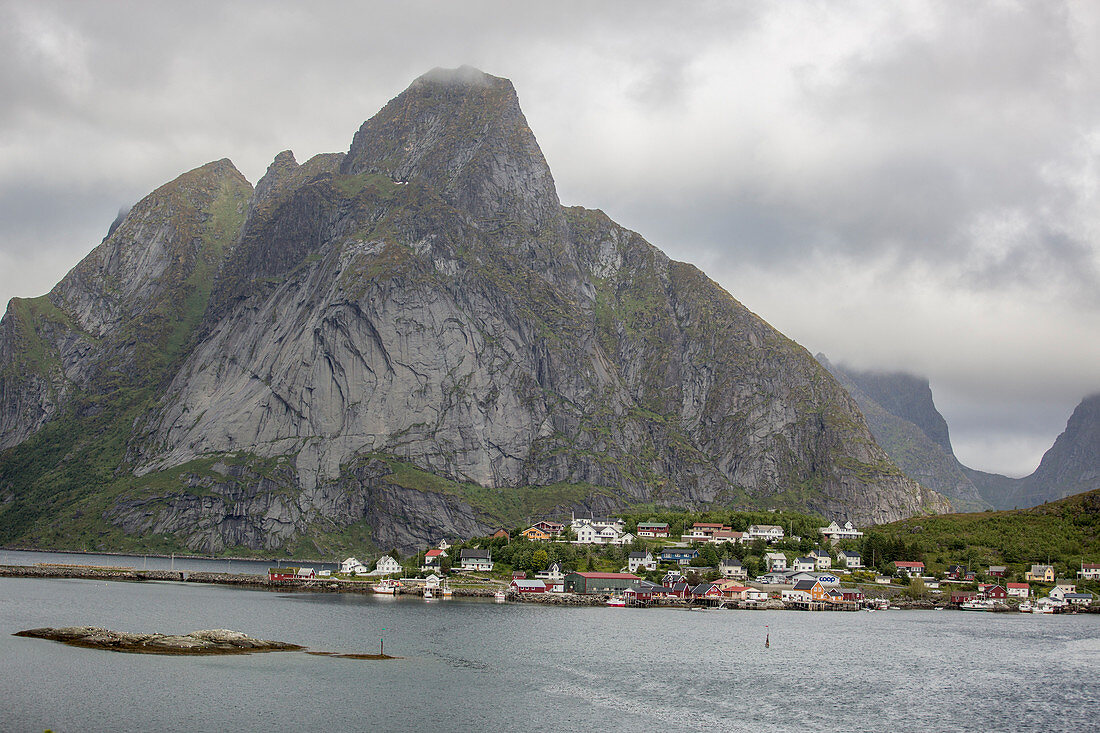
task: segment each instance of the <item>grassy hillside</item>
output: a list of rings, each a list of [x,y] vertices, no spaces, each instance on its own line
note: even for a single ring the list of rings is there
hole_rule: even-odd
[[[1010,575],[1021,574],[1034,563],[1052,563],[1059,576],[1075,577],[1081,562],[1100,562],[1100,489],[1028,509],[930,516],[914,518],[876,527],[869,531],[864,541],[864,551],[870,560],[870,550],[875,550],[876,558],[891,554],[891,548],[902,544],[918,557],[900,558],[923,560],[932,572],[942,571],[950,563],[970,564],[973,570],[985,572],[990,564],[1008,566]]]

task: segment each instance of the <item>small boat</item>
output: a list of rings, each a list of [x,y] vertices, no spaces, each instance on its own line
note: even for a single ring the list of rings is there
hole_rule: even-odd
[[[626,607],[626,602],[624,598],[616,596],[612,596],[607,600],[606,605],[610,607]]]
[[[507,597],[505,591],[499,590],[494,593],[494,599],[498,602],[505,602]]]
[[[974,599],[963,603],[960,606],[961,610],[968,611],[992,611],[994,606],[993,602],[989,600]]]
[[[385,579],[371,587],[375,593],[389,595],[394,595],[397,588],[401,586],[400,581],[389,579]]]
[[[453,598],[453,590],[449,586],[445,585],[442,588],[441,594],[444,599]]]
[[[1035,609],[1034,605],[1029,601],[1024,601],[1018,606],[1018,611],[1022,613],[1034,613]]]
[[[434,596],[430,588],[426,588],[422,597],[426,600],[431,600]]]

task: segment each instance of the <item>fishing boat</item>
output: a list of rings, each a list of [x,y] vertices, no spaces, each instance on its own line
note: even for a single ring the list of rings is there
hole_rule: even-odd
[[[434,598],[431,588],[426,588],[422,597],[426,600],[430,600]]]
[[[1034,613],[1035,609],[1034,605],[1029,601],[1024,601],[1018,606],[1018,611],[1022,613]]]
[[[389,595],[393,595],[396,593],[396,589],[401,586],[400,581],[389,579],[384,579],[372,586],[372,589],[375,593]]]
[[[506,599],[506,594],[504,590],[499,590],[494,593],[494,597],[495,601],[500,602],[504,602]]]
[[[626,607],[626,602],[624,598],[617,596],[612,596],[607,600],[606,605],[610,607]]]
[[[453,590],[446,584],[444,584],[441,591],[442,598],[448,599],[453,597]]]
[[[960,606],[961,610],[968,611],[992,611],[994,607],[994,602],[990,600],[974,599],[962,603]]]

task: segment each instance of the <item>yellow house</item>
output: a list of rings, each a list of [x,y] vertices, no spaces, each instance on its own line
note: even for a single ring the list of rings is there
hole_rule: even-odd
[[[1025,574],[1025,580],[1030,581],[1047,583],[1051,583],[1055,582],[1055,572],[1053,567],[1049,565],[1032,565],[1030,571]]]
[[[521,535],[532,541],[548,541],[551,537],[551,535],[538,527],[531,527],[521,532]]]

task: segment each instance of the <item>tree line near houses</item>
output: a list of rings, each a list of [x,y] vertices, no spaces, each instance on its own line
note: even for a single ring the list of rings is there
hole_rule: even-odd
[[[770,546],[760,539],[749,543],[700,544],[698,557],[690,563],[701,579],[709,579],[722,559],[738,558],[750,577],[765,573],[764,553],[782,551],[790,558],[820,547],[828,550],[834,558],[839,550],[859,551],[867,570],[889,575],[895,574],[894,561],[923,561],[931,575],[942,575],[950,564],[970,565],[981,577],[991,564],[1009,567],[1008,579],[1023,579],[1024,572],[1034,563],[1054,564],[1058,576],[1074,577],[1081,562],[1100,562],[1100,490],[1024,510],[924,516],[869,528],[861,540],[844,540],[832,546],[819,532],[828,522],[819,516],[788,511],[758,512],[719,510],[700,512],[662,508],[639,508],[615,514],[624,520],[626,530],[634,535],[640,522],[668,523],[671,542],[677,540],[697,522],[716,522],[744,532],[750,524],[772,524],[782,526],[788,537]],[[456,541],[442,567],[447,570],[463,548],[491,549],[497,573],[505,575],[513,571],[541,572],[554,562],[577,571],[615,571],[626,566],[629,552],[650,550],[656,553],[667,541],[640,539],[629,545],[576,545],[569,542],[530,542],[519,534],[526,526],[509,527],[510,537],[481,537]],[[424,552],[402,558],[395,550],[389,554],[402,561],[410,573],[418,572]],[[563,540],[574,539],[568,530]],[[664,570],[651,573],[656,579]]]
[[[899,559],[922,560],[934,575],[953,563],[968,566],[981,574],[991,565],[1005,565],[1008,569],[1007,580],[1022,580],[1024,572],[1033,564],[1051,564],[1059,577],[1075,577],[1081,563],[1100,562],[1100,489],[1027,509],[916,517],[872,528],[863,539],[873,547],[886,548],[901,542],[910,548],[913,556]]]

